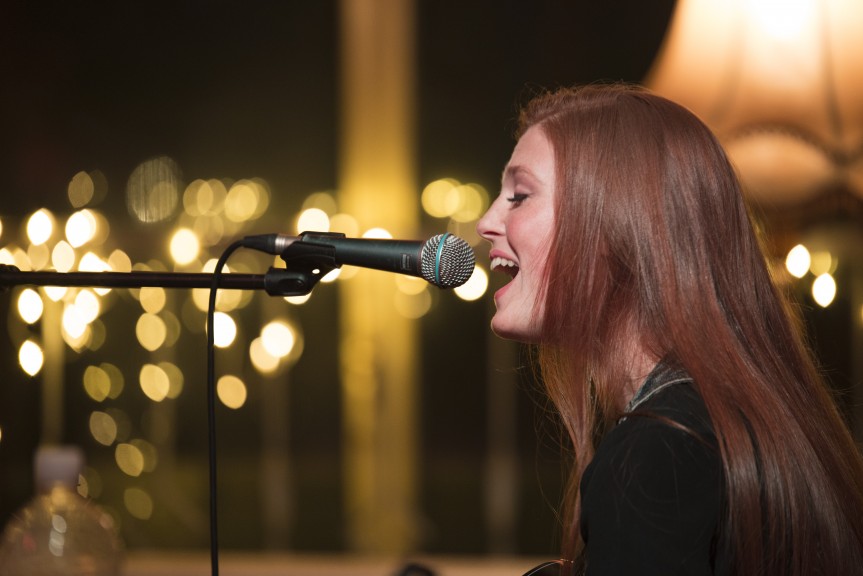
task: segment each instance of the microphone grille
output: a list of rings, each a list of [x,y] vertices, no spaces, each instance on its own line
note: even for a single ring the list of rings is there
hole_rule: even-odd
[[[475,264],[475,256],[473,251],[466,241],[456,236],[447,233],[437,235],[429,239],[423,247],[421,257],[421,276],[429,282],[441,288],[453,288],[463,284],[471,277]]]

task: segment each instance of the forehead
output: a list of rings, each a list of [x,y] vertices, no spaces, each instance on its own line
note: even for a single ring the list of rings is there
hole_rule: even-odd
[[[552,146],[545,134],[537,125],[527,130],[518,141],[514,149],[511,157],[504,171],[503,180],[516,180],[520,178],[532,178],[546,185],[552,185],[554,178],[554,155]]]

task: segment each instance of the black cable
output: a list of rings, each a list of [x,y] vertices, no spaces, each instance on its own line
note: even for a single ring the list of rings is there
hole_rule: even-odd
[[[217,293],[221,276],[221,271],[231,254],[243,245],[243,241],[237,241],[230,245],[222,254],[217,262],[213,275],[210,289],[207,319],[207,402],[208,424],[209,484],[211,576],[219,576],[218,557],[217,477],[216,452],[215,400],[216,396],[215,375],[214,317]]]

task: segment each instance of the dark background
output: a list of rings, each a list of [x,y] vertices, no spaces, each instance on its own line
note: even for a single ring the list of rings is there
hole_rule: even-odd
[[[0,8],[0,214],[4,226],[0,247],[14,238],[16,224],[40,207],[69,212],[65,188],[76,172],[98,170],[106,177],[108,193],[98,208],[112,217],[112,237],[136,262],[163,255],[168,225],[144,226],[128,217],[122,191],[131,171],[146,158],[166,154],[178,163],[187,182],[196,178],[264,178],[274,194],[268,214],[257,223],[260,232],[284,230],[308,193],[338,188],[339,94],[338,2],[332,1],[36,1],[4,1]],[[540,88],[607,80],[642,81],[663,38],[674,4],[673,0],[501,0],[418,0],[416,19],[418,194],[424,184],[443,176],[482,184],[493,194],[513,144],[512,135],[518,103]],[[482,509],[482,461],[487,445],[488,366],[488,301],[469,303],[441,295],[433,313],[422,319],[420,494],[424,528],[421,547],[428,552],[479,553],[489,550]],[[340,406],[335,340],[337,300],[334,288],[321,286],[308,304],[295,312],[305,331],[306,350],[286,383],[295,499],[291,550],[339,550],[345,546],[341,505]],[[517,536],[512,553],[553,554],[557,548],[555,515],[562,472],[557,437],[543,412],[544,402],[523,370],[517,370],[518,402],[517,437],[522,475]],[[9,294],[2,294],[0,344],[0,523],[32,495],[30,459],[40,431],[39,389],[16,365]],[[254,407],[261,396],[250,386],[249,410],[219,413],[225,494],[252,489],[249,455],[257,444]],[[206,547],[205,531],[167,518],[154,518],[150,527],[127,519],[123,533],[131,546]],[[190,382],[177,407],[184,413],[177,451],[204,475],[205,441],[202,389]],[[254,495],[225,501],[223,542],[228,549],[261,547]],[[92,465],[111,463],[109,451],[97,449],[77,422],[92,409],[87,399],[69,393],[65,437],[86,445]],[[101,352],[119,365],[137,360],[134,346],[118,338]],[[173,490],[189,490],[192,503],[202,507],[206,495],[197,478],[182,478]],[[203,336],[198,333],[180,344],[180,354],[203,358]],[[69,354],[68,379],[79,380],[86,359]],[[828,343],[834,321],[823,315],[816,320]],[[134,323],[134,313],[115,305],[114,319]],[[515,346],[503,371],[524,364]],[[830,313],[846,319],[851,309],[842,303]],[[426,217],[422,227],[432,229],[440,224]],[[106,486],[105,499],[119,498]],[[833,363],[850,362],[839,353]]]

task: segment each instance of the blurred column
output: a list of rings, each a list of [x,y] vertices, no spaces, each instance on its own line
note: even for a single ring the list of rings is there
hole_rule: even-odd
[[[345,497],[348,547],[362,553],[398,553],[412,550],[416,539],[416,429],[418,422],[416,406],[416,330],[413,322],[399,316],[394,307],[395,283],[392,274],[366,270],[341,283],[341,371],[344,400]],[[340,151],[340,208],[356,218],[362,231],[381,226],[395,237],[416,237],[419,203],[414,164],[414,2],[410,0],[341,0],[342,117]]]
[[[42,335],[44,350],[44,363],[42,373],[42,427],[40,443],[45,444],[61,444],[64,440],[65,404],[64,400],[65,388],[65,344],[61,333],[62,325],[63,303],[43,297],[44,307],[42,322]]]

